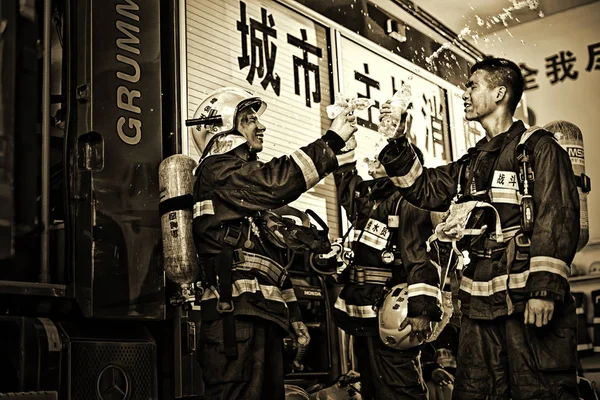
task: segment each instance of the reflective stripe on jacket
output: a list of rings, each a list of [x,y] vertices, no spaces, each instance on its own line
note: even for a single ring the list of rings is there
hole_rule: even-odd
[[[392,285],[408,282],[409,304],[409,316],[430,315],[434,321],[440,318],[440,298],[438,270],[430,261],[424,243],[433,230],[429,212],[417,208],[401,199],[401,194],[388,178],[364,181],[357,173],[356,166],[353,162],[338,168],[334,173],[339,199],[350,220],[355,223],[353,249],[355,257],[354,264],[358,266],[385,268],[392,271]],[[334,308],[334,316],[339,326],[350,334],[363,335],[375,334],[377,330],[377,314],[372,305],[382,294],[383,284],[360,284],[349,282],[343,288],[336,301]],[[383,263],[381,256],[383,250],[391,250],[392,245],[396,245],[401,258],[390,264]],[[395,229],[388,226],[388,217],[397,215],[399,222],[398,234],[394,234]]]
[[[319,139],[287,156],[279,157],[265,163],[252,159],[248,152],[237,149],[225,154],[210,156],[202,160],[196,172],[197,179],[194,190],[194,239],[201,263],[204,267],[221,252],[228,225],[242,226],[242,236],[238,244],[239,248],[248,238],[248,233],[251,229],[247,219],[258,212],[282,206],[295,200],[304,192],[337,167],[337,161],[333,151],[323,139]],[[253,233],[250,237],[253,244],[251,249],[243,248],[246,254],[254,253],[263,257],[246,257],[248,266],[255,267],[258,261],[268,259],[272,261],[262,271],[258,268],[243,268],[241,264],[232,271],[234,314],[257,316],[277,323],[285,329],[289,328],[289,322],[300,318],[296,299],[290,278],[285,275],[279,285],[271,278],[276,275],[276,267],[287,264],[286,252]],[[208,287],[202,298],[202,317],[206,322],[220,317],[216,307],[218,294]]]
[[[568,155],[549,134],[539,140],[532,154],[535,179],[533,197],[535,208],[535,224],[530,239],[530,248],[517,249],[512,267],[507,271],[506,251],[490,251],[488,235],[465,244],[471,252],[471,263],[464,271],[460,294],[463,312],[473,318],[489,319],[508,314],[507,288],[516,311],[523,311],[526,300],[532,297],[550,297],[562,302],[569,291],[568,277],[570,272],[569,267],[576,250],[579,228],[579,203],[575,180]],[[396,140],[384,149],[382,158],[386,170],[407,200],[419,207],[442,211],[448,208],[458,189],[459,173],[461,177],[460,187],[462,196],[485,196],[498,211],[502,225],[506,229],[520,225],[520,200],[518,168],[516,164],[515,148],[526,128],[521,121],[517,121],[505,132],[488,141],[485,137],[460,160],[437,168],[423,168],[405,139]],[[484,214],[478,224],[492,226],[489,214]],[[486,251],[491,258],[481,257]]]

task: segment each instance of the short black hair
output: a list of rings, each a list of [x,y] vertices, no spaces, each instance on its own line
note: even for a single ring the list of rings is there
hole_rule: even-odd
[[[520,68],[517,64],[509,60],[502,58],[488,57],[474,64],[470,70],[471,74],[478,70],[483,70],[489,73],[488,83],[493,87],[504,86],[507,88],[509,96],[509,107],[513,115],[521,99],[525,85],[525,81]]]

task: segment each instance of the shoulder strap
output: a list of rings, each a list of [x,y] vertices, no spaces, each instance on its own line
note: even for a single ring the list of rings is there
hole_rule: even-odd
[[[544,136],[548,135],[553,137],[552,133],[549,132],[540,127],[536,126],[532,126],[525,131],[522,135],[517,146],[517,152],[521,152],[524,146],[530,157],[532,155],[536,145],[539,140]]]
[[[520,206],[521,210],[521,231],[527,234],[531,234],[533,230],[535,219],[535,214],[534,201],[532,195],[534,191],[535,173],[533,169],[534,162],[533,157],[535,148],[540,139],[547,135],[554,137],[551,133],[537,126],[533,126],[528,129],[522,134],[519,142],[515,149],[515,163],[517,170],[519,185],[519,190],[521,194]],[[510,314],[512,312],[510,298],[507,299]],[[507,257],[511,259],[510,251],[511,247],[509,245]],[[506,265],[510,269],[510,262]]]
[[[522,133],[520,140],[515,149],[515,164],[517,167],[517,171],[520,181],[523,182],[527,180],[529,184],[528,186],[532,186],[533,182],[535,181],[535,177],[533,169],[533,156],[535,147],[541,138],[548,135],[554,138],[554,136],[549,132],[538,126],[532,126]],[[526,166],[527,170],[522,169]]]
[[[530,160],[530,165],[533,169],[533,158],[534,150],[539,140],[544,136],[549,135],[555,139],[554,135],[550,132],[536,126],[532,126],[522,134],[520,141],[516,148],[515,155],[517,159],[525,151]],[[591,189],[591,180],[584,172],[580,175],[575,175],[576,185],[581,189],[583,193],[588,193]]]

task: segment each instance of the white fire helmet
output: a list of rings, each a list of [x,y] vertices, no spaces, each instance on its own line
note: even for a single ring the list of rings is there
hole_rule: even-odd
[[[387,295],[382,305],[379,310],[379,332],[380,338],[384,344],[397,350],[404,350],[418,346],[424,341],[416,338],[410,340],[411,326],[407,325],[403,330],[398,329],[407,317],[408,313],[408,306],[407,285],[404,283],[393,287]]]
[[[189,128],[189,132],[193,138],[194,142],[202,157],[215,154],[223,154],[247,142],[245,138],[239,134],[232,134],[236,127],[236,118],[239,111],[248,106],[252,107],[260,117],[267,105],[261,98],[244,89],[236,87],[224,87],[209,93],[199,106],[194,114],[193,119],[216,117],[221,117],[221,122],[210,122],[206,124],[201,124]]]
[[[285,400],[311,400],[310,396],[306,390],[296,385],[286,384],[284,385],[285,392]]]

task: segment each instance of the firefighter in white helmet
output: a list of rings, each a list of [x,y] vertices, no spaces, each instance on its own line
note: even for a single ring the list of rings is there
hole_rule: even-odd
[[[438,269],[431,261],[425,243],[433,229],[429,212],[418,208],[405,201],[393,182],[388,177],[378,159],[369,160],[369,173],[374,179],[364,181],[358,174],[353,150],[337,155],[341,165],[334,173],[339,198],[354,228],[353,250],[355,255],[352,263],[340,277],[345,284],[334,305],[333,313],[336,324],[347,333],[354,336],[354,353],[357,358],[361,384],[361,395],[364,400],[411,399],[427,399],[426,385],[422,377],[420,358],[420,345],[431,333],[431,321],[440,321],[441,313]],[[386,297],[386,289],[391,291]]]
[[[259,119],[267,106],[263,100],[240,88],[223,88],[210,93],[198,108],[191,133],[201,154],[194,191],[194,209],[193,234],[200,262],[204,292],[201,299],[202,319],[199,356],[204,378],[206,399],[284,399],[282,339],[287,331],[297,336],[300,345],[307,345],[310,338],[306,327],[302,322],[292,284],[282,263],[283,251],[261,233],[260,215],[267,210],[280,207],[296,199],[338,166],[335,154],[356,130],[355,117],[344,113],[334,119],[329,130],[322,137],[286,156],[266,162],[257,161],[257,153],[262,152],[266,129]]]
[[[435,168],[423,168],[402,133],[383,150],[380,158],[407,200],[420,207],[432,210],[450,209],[450,216],[435,233],[442,240],[453,240],[454,245],[469,250],[470,263],[463,271],[459,293],[462,314],[453,397],[457,399],[578,399],[576,367],[576,312],[569,285],[570,265],[577,249],[579,234],[579,198],[569,156],[548,132],[538,128],[527,129],[522,121],[514,121],[513,116],[523,92],[524,80],[519,67],[512,61],[499,58],[487,58],[473,65],[463,98],[466,120],[480,122],[487,135],[457,161]],[[470,211],[463,220],[452,211],[460,211]],[[381,114],[391,112],[387,104]]]

